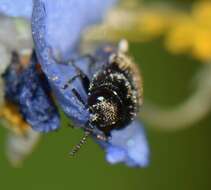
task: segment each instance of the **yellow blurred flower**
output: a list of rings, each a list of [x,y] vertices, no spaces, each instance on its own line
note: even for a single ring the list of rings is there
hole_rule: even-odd
[[[201,2],[196,2],[193,6],[192,11],[192,15],[193,17],[197,22],[202,24],[206,26],[207,25],[211,26],[211,1],[199,1]]]
[[[211,30],[207,30],[203,28],[197,28],[199,29],[195,29],[195,35],[193,41],[193,43],[192,52],[195,57],[201,60],[211,60]]]
[[[147,6],[142,3],[131,9],[120,8],[111,12],[106,21],[101,27],[94,28],[88,31],[85,36],[85,41],[100,40],[109,40],[118,41],[123,38],[127,39],[128,41],[141,42],[145,42],[159,37],[163,37],[166,49],[175,54],[186,53],[204,62],[210,62],[211,56],[211,0],[202,0],[191,4],[189,10],[183,8],[175,7],[169,4],[163,2],[162,4],[157,3],[153,5],[152,4]],[[101,35],[106,33],[107,30],[109,35]]]
[[[147,27],[141,32],[149,32],[148,36],[151,34],[152,37],[159,35],[163,32],[166,47],[170,52],[178,54],[179,53],[188,53],[192,55],[196,58],[205,62],[211,59],[211,1],[200,1],[193,4],[192,9],[190,13],[183,11],[172,9],[173,14],[165,14],[161,12],[156,11],[153,13],[149,13],[154,16],[148,17],[142,24],[142,28]],[[170,12],[170,9],[166,10],[162,9],[165,13]],[[162,16],[162,22],[160,21]]]
[[[167,29],[169,21],[165,17],[165,16],[156,11],[146,11],[146,13],[142,13],[142,15],[140,15],[140,19],[137,24],[138,24],[138,28],[137,29],[142,33],[146,34],[147,37],[153,38],[161,35]]]
[[[17,109],[14,105],[10,104],[6,103],[8,104],[3,105],[1,108],[0,114],[0,118],[6,120],[7,123],[9,123],[9,125],[7,125],[7,128],[13,132],[14,132],[19,135],[24,135],[30,126],[22,119],[22,117]]]
[[[171,52],[176,53],[180,53],[187,52],[191,49],[193,36],[194,25],[190,17],[184,16],[179,19],[177,19],[177,22],[171,27],[170,28],[166,36],[165,43],[166,46]]]

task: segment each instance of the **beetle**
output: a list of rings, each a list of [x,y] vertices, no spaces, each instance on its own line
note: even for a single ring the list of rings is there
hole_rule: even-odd
[[[86,70],[77,66],[77,62],[80,63],[80,61],[73,61],[68,64],[72,65],[76,69],[77,74],[68,80],[68,83],[63,86],[64,91],[70,90],[78,102],[85,109],[90,113],[90,115],[83,127],[85,134],[79,144],[77,144],[71,152],[71,155],[74,155],[86,141],[86,138],[91,135],[100,140],[107,141],[111,136],[111,130],[120,130],[128,126],[136,117],[140,107],[143,102],[143,88],[141,76],[137,67],[128,56],[115,47],[108,45],[102,48],[99,48],[94,56],[88,56],[89,62]],[[81,86],[85,92],[84,94],[79,93],[83,90],[77,90],[74,86],[74,81],[78,79]]]

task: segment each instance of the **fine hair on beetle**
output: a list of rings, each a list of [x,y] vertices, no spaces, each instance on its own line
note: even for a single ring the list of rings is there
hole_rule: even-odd
[[[80,70],[79,73],[80,77],[87,90],[88,97],[88,101],[86,105],[90,113],[90,118],[85,129],[85,134],[82,138],[80,142],[73,148],[70,154],[73,156],[80,149],[82,145],[86,143],[88,136],[91,135],[97,139],[107,141],[111,135],[111,130],[119,130],[124,128],[132,122],[136,116],[143,101],[143,90],[142,79],[139,70],[133,61],[125,54],[121,52],[116,52],[110,54],[106,63],[98,70],[94,73],[92,78],[89,82],[87,77]],[[81,101],[80,94],[74,92],[78,99]]]

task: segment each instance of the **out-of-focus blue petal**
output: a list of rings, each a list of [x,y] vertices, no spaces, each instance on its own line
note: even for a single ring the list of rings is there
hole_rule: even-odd
[[[107,1],[90,0],[92,1],[78,0],[62,0],[58,1],[36,0],[34,3],[34,7],[32,17],[32,33],[34,40],[36,52],[40,63],[53,89],[59,103],[68,116],[79,125],[83,125],[89,120],[89,112],[77,99],[70,90],[74,88],[81,93],[79,94],[84,94],[83,89],[84,89],[80,81],[76,80],[66,89],[63,88],[68,82],[72,78],[77,74],[75,68],[70,64],[64,64],[65,58],[72,56],[76,46],[81,36],[81,32],[90,24],[97,22],[102,16],[107,8],[115,1],[111,0]],[[84,66],[80,65],[83,67],[88,64],[86,58],[84,60]],[[58,57],[60,57],[60,63],[58,63]]]
[[[18,73],[19,67],[20,69],[18,62],[18,55],[16,54],[11,55],[12,59],[11,62],[13,63],[9,65],[4,73],[2,74],[5,85],[5,93],[6,99],[10,101],[15,104],[18,104],[19,100],[19,96],[21,87],[22,85],[20,79],[20,75]]]
[[[21,17],[30,18],[32,13],[33,1],[34,0],[0,0],[0,14],[3,14],[8,16],[17,17]]]
[[[45,77],[37,74],[36,68],[34,64],[37,61],[34,56],[32,60],[32,65],[25,69],[21,71],[19,63],[14,60],[4,75],[6,96],[7,99],[18,106],[22,114],[24,119],[29,123],[34,130],[41,132],[46,132],[51,131],[57,129],[60,125],[60,117],[55,105],[52,100],[50,96],[49,88],[48,83]]]
[[[109,163],[114,164],[121,162],[122,162],[129,166],[134,167],[144,167],[148,165],[149,159],[149,149],[146,137],[142,125],[137,121],[135,121],[125,128],[121,130],[113,130],[111,133],[111,138],[108,143],[99,143],[105,148],[106,154],[106,158]]]
[[[49,82],[51,85],[58,102],[65,112],[71,119],[77,123],[82,125],[88,121],[89,115],[88,111],[84,109],[84,107],[79,104],[76,99],[73,95],[70,89],[62,89],[68,82],[72,77],[74,77],[77,72],[73,66],[65,64],[58,64],[54,58],[51,46],[48,44],[47,39],[46,26],[45,26],[47,14],[46,16],[45,5],[41,0],[37,0],[34,2],[34,6],[32,18],[32,34],[34,39],[35,47],[38,58],[43,70],[47,77]]]
[[[23,84],[21,90],[19,97],[19,103],[21,112],[23,116],[26,120],[32,127],[35,130],[41,132],[47,132],[58,129],[60,125],[60,118],[58,112],[58,111],[50,96],[50,92],[47,80],[46,79],[44,75],[40,79],[36,74],[35,66],[36,65],[32,66],[23,73],[21,83]]]
[[[95,24],[100,21],[105,14],[108,9],[113,5],[116,0],[108,0],[104,1],[100,0],[61,0],[57,1],[45,0],[40,1],[43,3],[45,7],[46,17],[45,21],[46,33],[45,37],[47,42],[51,47],[54,55],[57,59],[62,60],[70,58],[76,49],[82,32],[84,31],[86,27],[90,25]]]

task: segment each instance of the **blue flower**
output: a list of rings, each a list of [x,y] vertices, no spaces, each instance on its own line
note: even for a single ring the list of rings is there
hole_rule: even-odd
[[[22,68],[19,63],[17,55],[13,55],[13,59],[11,64],[6,71],[3,76],[5,83],[5,95],[7,100],[19,106],[20,111],[24,119],[31,125],[34,130],[42,132],[46,132],[57,129],[60,125],[60,120],[58,112],[54,103],[50,95],[50,89],[47,81],[44,75],[38,73],[36,69],[36,62],[37,64],[36,56],[32,56],[31,62],[27,68]]]
[[[108,0],[104,1],[98,0],[62,0],[58,1],[44,0],[34,0],[32,15],[27,12],[19,14],[14,4],[10,4],[11,8],[6,11],[1,7],[6,5],[5,0],[2,4],[0,1],[0,11],[13,16],[24,16],[31,19],[32,27],[32,33],[37,57],[44,73],[59,104],[65,112],[71,119],[77,127],[81,127],[85,130],[86,125],[91,119],[92,115],[86,105],[88,98],[87,89],[84,88],[84,81],[80,77],[85,76],[89,79],[93,77],[93,72],[99,67],[103,66],[106,60],[94,61],[96,66],[92,66],[93,60],[88,57],[80,57],[80,53],[78,47],[80,40],[82,34],[88,26],[98,23],[103,17],[107,11],[115,2],[115,0]],[[107,161],[112,164],[122,162],[132,167],[143,167],[148,164],[149,156],[149,151],[147,141],[141,124],[136,119],[123,128],[117,130],[113,129],[110,133],[110,138],[106,141],[104,141],[94,137],[103,149],[105,149]],[[94,128],[97,134],[100,133],[98,129]],[[29,1],[22,7],[28,6],[30,1]],[[79,71],[82,73],[78,78]]]

